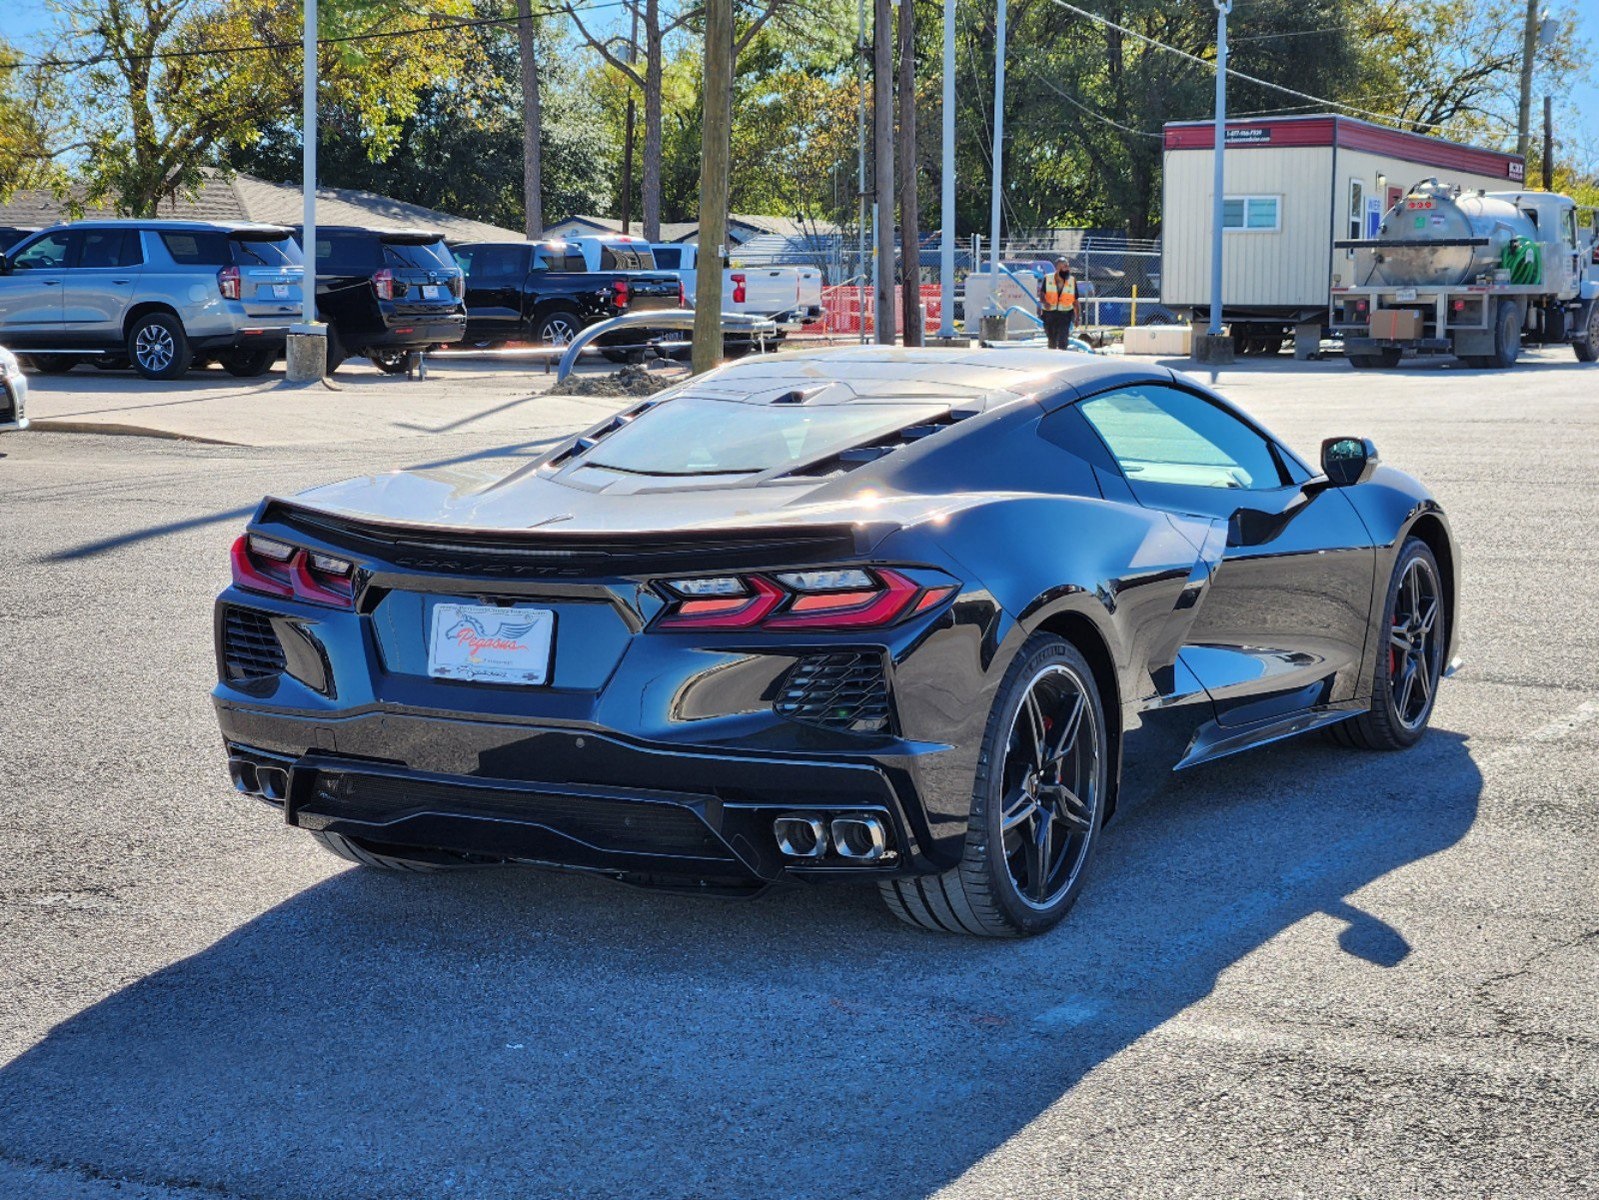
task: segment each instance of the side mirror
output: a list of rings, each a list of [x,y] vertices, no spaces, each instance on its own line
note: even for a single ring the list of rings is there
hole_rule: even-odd
[[[1340,437],[1323,440],[1321,451],[1321,464],[1323,472],[1332,486],[1345,487],[1367,482],[1381,461],[1374,443],[1368,438]]]

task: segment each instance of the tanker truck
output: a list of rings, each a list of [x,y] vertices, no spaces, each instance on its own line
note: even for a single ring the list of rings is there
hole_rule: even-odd
[[[1335,247],[1354,250],[1353,285],[1332,287],[1329,325],[1343,340],[1347,360],[1356,369],[1394,367],[1405,354],[1453,354],[1471,367],[1507,368],[1516,364],[1522,345],[1570,344],[1580,362],[1599,359],[1599,236],[1595,210],[1579,208],[1570,197],[1554,193],[1463,191],[1433,178],[1413,186],[1383,218],[1376,238],[1335,241]]]

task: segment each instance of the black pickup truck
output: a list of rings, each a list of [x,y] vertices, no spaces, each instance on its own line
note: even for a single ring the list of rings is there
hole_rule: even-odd
[[[680,284],[675,274],[646,271],[615,270],[590,272],[578,246],[558,242],[484,243],[457,244],[452,250],[466,277],[467,345],[492,348],[514,340],[561,345],[569,343],[585,326],[629,312],[670,310],[685,306]],[[632,330],[606,336],[604,349],[608,357],[620,357],[660,336],[656,331]]]

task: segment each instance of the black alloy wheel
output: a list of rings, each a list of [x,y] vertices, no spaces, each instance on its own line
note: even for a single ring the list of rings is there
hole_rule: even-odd
[[[384,373],[392,375],[402,375],[407,372],[411,351],[404,349],[392,349],[378,352],[369,356],[370,360],[374,366]]]
[[[1395,567],[1388,592],[1383,621],[1388,641],[1378,649],[1372,680],[1372,695],[1369,709],[1360,716],[1331,727],[1330,736],[1341,744],[1364,749],[1403,749],[1416,743],[1423,736],[1434,708],[1447,642],[1447,606],[1437,561],[1428,545],[1414,536],[1405,542]]]
[[[272,349],[259,349],[255,350],[237,350],[223,356],[220,361],[225,371],[232,376],[242,378],[258,377],[266,372],[277,358],[277,352]]]
[[[1101,698],[1091,668],[1076,647],[1059,637],[1042,633],[1028,640],[1011,666],[989,719],[975,784],[972,810],[961,864],[939,875],[885,881],[880,888],[889,908],[904,920],[924,928],[989,936],[1018,936],[1043,932],[1062,920],[1081,890],[1098,837],[1107,797],[1108,764],[1107,729]]]

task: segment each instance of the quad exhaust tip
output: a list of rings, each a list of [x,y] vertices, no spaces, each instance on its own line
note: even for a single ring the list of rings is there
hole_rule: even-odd
[[[260,794],[267,799],[276,802],[281,802],[286,799],[288,790],[288,771],[280,767],[258,767],[256,773],[259,784]]]
[[[782,854],[790,858],[813,861],[826,857],[830,850],[840,858],[858,862],[877,862],[889,856],[887,827],[881,818],[873,815],[852,815],[833,817],[830,821],[817,814],[791,813],[774,818],[773,831],[778,847]]]
[[[261,793],[255,764],[243,758],[229,758],[228,765],[230,778],[235,789],[242,794],[255,796]]]
[[[828,847],[828,835],[826,823],[818,816],[807,814],[788,814],[774,819],[773,829],[779,850],[788,857],[803,859],[819,859],[826,854]]]
[[[883,822],[875,816],[851,816],[835,818],[831,823],[831,834],[834,847],[840,857],[861,861],[877,861],[884,857],[887,850],[887,836]]]

